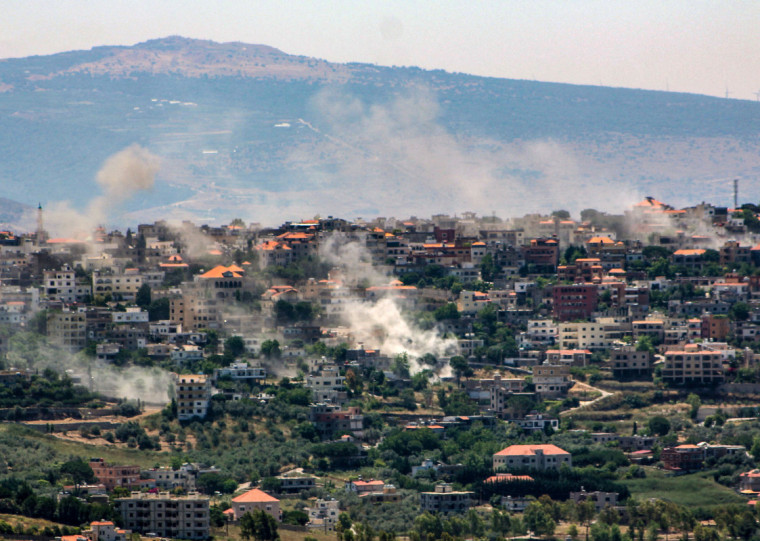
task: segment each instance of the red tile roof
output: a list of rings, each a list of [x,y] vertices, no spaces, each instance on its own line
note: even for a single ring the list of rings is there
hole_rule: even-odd
[[[273,497],[259,489],[252,489],[243,494],[232,499],[232,502],[241,503],[249,503],[272,502],[279,502],[279,500]]]
[[[528,445],[512,445],[495,454],[499,456],[524,456],[535,455],[537,451],[542,451],[544,455],[560,455],[569,454],[568,452],[552,444],[546,444],[532,445],[526,444]]]

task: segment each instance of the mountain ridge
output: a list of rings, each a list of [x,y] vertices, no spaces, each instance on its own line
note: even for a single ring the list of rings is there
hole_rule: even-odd
[[[493,78],[410,67],[391,67],[357,63],[341,64],[285,53],[275,47],[170,36],[127,46],[100,46],[88,50],[0,61],[0,149],[8,158],[0,164],[0,195],[31,205],[69,201],[71,207],[82,209],[98,190],[94,175],[107,157],[136,142],[161,157],[162,165],[154,190],[114,203],[113,218],[149,219],[154,215],[196,219],[233,214],[258,221],[313,214],[404,214],[405,206],[429,213],[467,211],[506,213],[608,205],[615,210],[645,194],[680,205],[716,197],[719,205],[731,200],[725,192],[715,193],[715,183],[694,184],[697,179],[756,178],[760,171],[760,104],[698,95]],[[745,180],[742,195],[760,199],[760,190]]]

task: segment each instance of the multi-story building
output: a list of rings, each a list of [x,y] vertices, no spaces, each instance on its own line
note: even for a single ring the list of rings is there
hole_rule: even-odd
[[[564,350],[575,349],[581,349],[596,350],[608,348],[610,344],[608,328],[606,324],[602,323],[582,321],[583,322],[567,322],[559,324],[559,347]]]
[[[174,387],[174,395],[177,405],[177,410],[178,420],[183,421],[192,419],[194,417],[204,418],[206,416],[211,394],[211,389],[210,382],[205,375],[183,375],[173,374]]]
[[[83,301],[92,294],[92,288],[87,284],[77,281],[76,272],[66,264],[61,270],[49,271],[44,271],[43,276],[43,288],[45,297],[49,300],[60,302],[67,304]]]
[[[566,365],[555,365],[544,364],[532,366],[533,382],[536,394],[543,398],[550,397],[555,397],[564,395],[573,383],[570,377],[570,367]]]
[[[553,310],[553,316],[562,322],[578,319],[589,319],[597,306],[598,300],[598,287],[594,284],[574,284],[572,285],[557,285],[552,288]]]
[[[722,362],[722,354],[718,351],[710,351],[700,350],[691,345],[680,351],[668,351],[665,355],[665,362],[662,372],[662,378],[664,382],[677,385],[688,384],[709,384],[714,385],[722,383],[724,379],[724,372]]]
[[[674,447],[669,447],[662,450],[660,456],[664,469],[675,471],[694,471],[702,468],[705,456],[703,448],[696,445],[684,444]]]
[[[213,379],[214,383],[220,378],[227,378],[238,381],[256,382],[265,380],[267,375],[266,369],[260,366],[251,366],[246,362],[235,362],[226,367],[218,368],[214,370]]]
[[[474,493],[463,491],[454,491],[451,485],[444,483],[436,484],[434,492],[420,492],[420,507],[423,512],[439,513],[443,514],[454,513],[463,513],[470,509],[472,497]]]
[[[597,513],[608,507],[616,507],[618,504],[619,494],[615,492],[604,492],[600,491],[588,492],[583,488],[578,492],[570,492],[570,499],[577,504],[588,501],[593,501]]]
[[[358,407],[350,407],[342,411],[338,405],[326,404],[311,404],[309,419],[313,424],[322,437],[330,437],[337,432],[350,432],[359,437],[363,434],[363,417]]]
[[[94,458],[90,460],[89,465],[92,469],[95,476],[106,488],[106,490],[111,491],[117,487],[132,489],[140,488],[147,483],[145,480],[141,480],[140,470],[139,466],[129,465],[114,465],[108,464],[101,458]]]
[[[84,348],[87,342],[87,333],[86,314],[83,312],[65,311],[49,313],[47,317],[47,333],[50,341],[72,352],[78,351]]]
[[[110,294],[115,298],[120,298],[130,301],[134,300],[137,292],[143,284],[143,277],[139,270],[135,268],[123,269],[123,272],[110,270],[93,270],[92,279],[92,291],[94,295],[103,295]]]
[[[161,537],[191,539],[205,539],[209,537],[210,527],[209,497],[196,493],[192,493],[182,496],[173,495],[167,492],[152,493],[134,492],[128,497],[118,498],[113,503],[120,514],[125,527],[139,533],[151,533]]]
[[[130,532],[129,531],[117,528],[115,524],[111,521],[92,521],[90,524],[90,530],[83,532],[88,540],[93,541],[126,541]]]
[[[282,520],[282,515],[279,500],[271,496],[262,490],[254,488],[231,500],[231,508],[234,520],[237,521],[246,513],[250,513],[257,509],[264,511],[274,517],[278,522]]]
[[[652,371],[652,354],[648,351],[638,351],[634,346],[625,346],[611,350],[610,355],[610,363],[614,378],[623,379],[642,377],[646,378],[651,377]]]
[[[493,455],[493,470],[498,471],[506,468],[515,470],[524,469],[544,470],[558,469],[562,466],[572,467],[572,458],[570,453],[552,444],[530,444],[526,445],[512,445],[498,452]]]
[[[339,502],[333,499],[328,500],[318,499],[315,503],[314,507],[308,508],[307,512],[309,516],[309,522],[307,525],[310,529],[321,530],[329,532],[334,530],[340,513]]]

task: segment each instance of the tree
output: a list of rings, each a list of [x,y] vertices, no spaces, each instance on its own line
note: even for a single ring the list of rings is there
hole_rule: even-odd
[[[537,535],[542,536],[551,536],[556,528],[556,524],[551,516],[541,504],[537,502],[532,502],[526,509],[523,515],[523,519],[527,527]]]
[[[733,304],[729,310],[729,314],[730,318],[736,321],[745,321],[749,318],[750,312],[750,307],[747,303],[741,302],[737,302]]]
[[[265,340],[261,345],[261,352],[266,358],[270,359],[275,358],[279,358],[281,354],[280,347],[278,340],[274,339],[275,340]]]
[[[240,534],[244,539],[248,539],[252,537],[257,540],[266,541],[279,539],[277,523],[276,519],[271,515],[260,509],[256,509],[252,512],[248,512],[243,515],[240,520]]]
[[[655,416],[650,419],[648,423],[650,434],[661,436],[665,436],[670,432],[671,426],[669,421],[665,417],[659,416]]]
[[[234,358],[240,357],[245,351],[245,343],[242,337],[238,336],[231,336],[225,340],[224,347],[224,354],[229,357]]]
[[[455,355],[457,356],[452,356],[449,362],[450,365],[455,374],[458,384],[462,377],[470,377],[474,373],[468,362],[464,357],[460,355]]]
[[[146,309],[150,306],[151,302],[151,287],[147,284],[142,284],[136,293],[135,298],[135,302],[140,308]]]
[[[91,482],[95,481],[94,472],[87,462],[80,458],[76,458],[63,464],[60,469],[61,473],[70,474],[76,485]]]
[[[404,352],[395,356],[391,368],[392,372],[398,377],[402,379],[409,379],[410,375],[410,364],[408,354]]]
[[[449,303],[438,308],[433,312],[434,318],[438,321],[449,319],[460,319],[460,314],[455,303]]]
[[[699,396],[693,392],[688,395],[686,402],[690,405],[690,410],[689,414],[692,419],[696,419],[699,409],[701,406],[701,400]]]

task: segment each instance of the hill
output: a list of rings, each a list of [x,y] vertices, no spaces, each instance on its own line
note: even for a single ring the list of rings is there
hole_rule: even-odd
[[[107,157],[136,142],[160,157],[161,167],[153,190],[109,201],[111,219],[118,223],[167,218],[211,221],[235,217],[267,223],[322,213],[355,216],[424,214],[470,210],[507,216],[557,208],[619,210],[646,194],[679,206],[707,200],[726,205],[732,202],[730,179],[741,177],[741,201],[757,201],[760,190],[752,181],[760,170],[760,103],[684,94],[477,77],[465,74],[360,64],[336,64],[286,53],[264,45],[224,43],[169,37],[126,47],[102,47],[56,55],[0,60],[0,195],[27,205],[42,204],[63,213],[70,207],[82,209],[100,189],[94,177]]]

